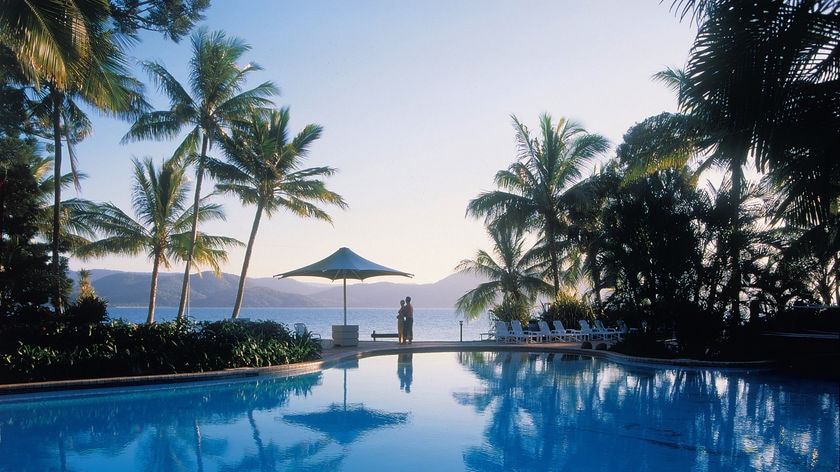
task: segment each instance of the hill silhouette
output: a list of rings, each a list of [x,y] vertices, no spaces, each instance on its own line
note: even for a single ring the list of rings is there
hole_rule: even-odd
[[[347,306],[370,308],[384,308],[398,306],[398,300],[410,295],[416,305],[431,308],[452,308],[459,297],[479,284],[481,280],[471,275],[455,274],[431,284],[399,283],[385,281],[385,277],[363,281],[347,280]],[[341,280],[330,283],[309,283],[296,279],[278,279],[268,277],[247,279],[243,307],[338,307],[343,305],[343,286]],[[93,269],[90,279],[97,294],[107,300],[112,307],[148,306],[151,273],[126,272]],[[225,307],[234,305],[239,279],[237,275],[227,274],[217,277],[210,273],[202,276],[192,275],[190,281],[190,306],[195,307]],[[180,274],[160,273],[156,303],[160,307],[178,306],[182,278]]]

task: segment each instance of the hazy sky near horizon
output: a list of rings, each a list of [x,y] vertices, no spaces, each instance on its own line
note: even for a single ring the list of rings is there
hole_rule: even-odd
[[[321,139],[312,144],[305,166],[335,166],[340,172],[328,180],[328,188],[344,196],[350,209],[328,208],[334,224],[297,218],[283,212],[262,221],[248,275],[263,278],[313,262],[344,246],[375,262],[415,274],[415,279],[388,278],[381,281],[431,283],[452,274],[456,263],[490,246],[481,221],[465,218],[466,203],[483,191],[494,189],[493,176],[516,159],[512,114],[536,131],[541,113],[577,120],[588,131],[606,136],[615,147],[629,128],[647,117],[676,109],[675,95],[650,77],[667,67],[683,67],[695,35],[695,27],[669,11],[670,2],[654,0],[612,0],[593,2],[570,0],[372,0],[334,1],[214,0],[201,26],[241,38],[253,47],[243,58],[264,68],[250,75],[250,87],[270,79],[282,89],[276,106],[289,106],[293,132],[312,122],[325,127]],[[131,158],[151,157],[158,162],[170,155],[179,141],[119,143],[130,124],[92,114],[95,134],[76,147],[81,171],[89,175],[82,183],[81,198],[114,202],[130,214]],[[185,86],[191,47],[188,37],[176,44],[148,34],[128,51],[134,60],[158,60]],[[247,241],[255,210],[230,197],[222,198],[228,221],[204,226],[201,230]],[[143,256],[70,261],[71,270],[102,268],[150,272],[152,263]],[[170,105],[139,68],[136,76],[146,83],[150,101],[159,110]],[[232,251],[223,271],[239,275],[245,248]]]

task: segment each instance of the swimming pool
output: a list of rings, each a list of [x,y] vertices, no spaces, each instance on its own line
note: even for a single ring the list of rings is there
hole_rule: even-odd
[[[130,388],[0,397],[0,471],[163,471],[366,470],[433,471],[542,470],[749,471],[837,470],[840,463],[840,419],[838,383],[799,379],[775,373],[624,365],[585,356],[512,352],[420,353],[372,357],[344,363],[321,372],[301,376]]]

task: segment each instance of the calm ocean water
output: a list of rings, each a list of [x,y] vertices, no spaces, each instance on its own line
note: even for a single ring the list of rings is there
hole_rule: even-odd
[[[459,322],[463,320],[463,341],[480,340],[479,333],[487,332],[490,327],[489,317],[485,314],[478,320],[468,321],[452,309],[415,307],[414,336],[415,341],[457,341],[461,339],[461,326]],[[239,318],[248,318],[253,321],[262,320],[270,320],[285,324],[291,328],[295,323],[304,322],[311,332],[319,333],[325,338],[331,338],[331,325],[344,323],[343,307],[336,308],[242,308]],[[371,340],[370,335],[372,331],[393,333],[397,331],[396,308],[348,308],[347,317],[347,325],[359,325],[359,340]],[[232,309],[228,307],[215,307],[211,308],[192,308],[188,315],[198,321],[216,321],[230,318]],[[142,323],[146,321],[147,307],[130,308],[108,307],[109,316],[113,319],[121,318],[129,322]],[[177,314],[177,307],[163,307],[155,309],[155,321],[173,321]]]

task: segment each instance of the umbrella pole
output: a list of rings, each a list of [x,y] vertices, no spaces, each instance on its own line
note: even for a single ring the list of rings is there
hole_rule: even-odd
[[[346,290],[346,276],[343,280],[343,285],[344,305],[344,324],[346,327],[347,323],[347,311]]]

